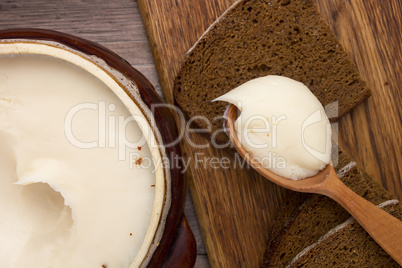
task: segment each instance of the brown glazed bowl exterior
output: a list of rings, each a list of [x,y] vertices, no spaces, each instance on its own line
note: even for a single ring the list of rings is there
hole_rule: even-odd
[[[32,40],[40,42],[54,42],[88,55],[92,55],[103,60],[109,66],[113,69],[119,72],[127,78],[135,83],[138,88],[142,102],[151,110],[164,144],[171,144],[179,137],[174,118],[167,107],[161,106],[152,110],[152,105],[163,103],[151,84],[140,72],[132,67],[129,63],[113,52],[98,44],[78,37],[63,33],[49,30],[37,29],[29,29],[12,29],[0,31],[0,42],[8,40],[18,40],[31,42]],[[166,215],[165,222],[161,239],[153,242],[156,248],[152,255],[147,257],[149,258],[147,267],[192,267],[195,261],[196,253],[195,239],[185,219],[183,212],[188,185],[183,174],[182,165],[170,165],[169,171],[171,179],[170,186],[166,188],[165,197],[165,202],[170,202],[170,207]],[[161,148],[172,164],[174,159],[181,159],[181,152],[179,144]],[[134,97],[128,90],[124,89],[131,99],[135,102]]]

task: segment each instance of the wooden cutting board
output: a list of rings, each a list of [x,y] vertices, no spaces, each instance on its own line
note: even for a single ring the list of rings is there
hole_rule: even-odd
[[[315,0],[321,12],[357,66],[361,75],[373,91],[372,97],[339,121],[339,143],[358,163],[364,169],[401,200],[402,194],[402,89],[402,48],[402,0]],[[277,211],[288,192],[267,181],[246,166],[241,166],[241,160],[236,158],[232,153],[212,148],[196,149],[190,143],[209,145],[209,141],[191,132],[182,144],[191,162],[190,188],[211,264],[215,267],[257,267],[261,264],[269,231]],[[159,76],[167,102],[173,103],[173,87],[174,79],[188,50],[215,19],[219,17],[235,0],[138,0],[139,5],[153,52]],[[227,158],[231,163],[230,168],[218,167],[213,160]]]

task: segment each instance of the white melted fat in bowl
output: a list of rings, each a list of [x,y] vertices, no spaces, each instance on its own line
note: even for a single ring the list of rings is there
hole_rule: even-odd
[[[65,61],[48,56],[34,55],[1,55],[0,61],[0,257],[3,267],[129,267],[143,244],[153,211],[156,179],[150,150],[138,124],[130,119],[130,113],[113,91],[102,82],[83,69]]]

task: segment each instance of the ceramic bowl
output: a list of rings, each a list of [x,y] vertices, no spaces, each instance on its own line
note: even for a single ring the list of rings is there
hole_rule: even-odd
[[[148,230],[141,248],[130,267],[159,267],[163,266],[188,267],[193,266],[195,259],[195,243],[194,238],[183,216],[183,211],[187,189],[187,184],[184,179],[182,167],[170,164],[176,159],[181,159],[181,153],[180,148],[176,141],[178,134],[174,119],[168,108],[161,105],[154,110],[154,105],[163,103],[151,84],[144,76],[127,62],[116,54],[98,44],[67,34],[48,30],[34,29],[11,29],[0,31],[0,54],[33,54],[46,55],[67,61],[89,72],[106,84],[120,99],[132,114],[140,116],[149,123],[147,134],[154,145],[151,149],[152,158],[163,163],[155,173],[156,179],[154,205]]]

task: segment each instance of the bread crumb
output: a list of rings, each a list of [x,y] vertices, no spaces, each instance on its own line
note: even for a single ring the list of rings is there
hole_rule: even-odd
[[[137,165],[141,165],[143,161],[143,160],[141,157],[139,158],[136,160],[135,161],[136,166]]]

